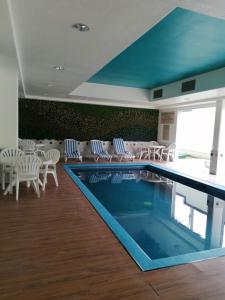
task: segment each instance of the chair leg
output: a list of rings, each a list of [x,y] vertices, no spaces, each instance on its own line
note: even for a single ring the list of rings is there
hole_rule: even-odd
[[[45,172],[44,175],[42,186],[42,191],[46,190],[45,189],[45,188],[47,181],[47,172]]]
[[[35,182],[37,193],[38,198],[40,198],[40,194],[39,183],[39,177],[38,180],[37,178]]]
[[[10,192],[9,190],[10,194],[13,194],[13,185],[11,184],[13,181],[13,170],[11,170],[9,174],[9,178],[10,188]]]
[[[175,161],[175,154],[171,153],[170,154],[171,160],[172,162]]]
[[[16,179],[13,179],[13,181],[9,183],[8,187],[6,188],[3,194],[4,195],[6,195],[11,192],[13,186],[16,185]]]
[[[54,168],[53,175],[57,188],[58,186],[58,180],[55,166]]]
[[[37,194],[38,198],[40,198],[40,194],[39,183],[39,178],[35,180],[32,180],[32,185],[36,194]]]
[[[48,167],[48,165],[46,165],[44,171],[43,178],[42,191],[46,190],[45,189],[45,188],[47,181]]]
[[[162,159],[162,152],[159,152],[159,160],[161,163]]]
[[[38,182],[41,187],[43,186],[43,184],[42,182],[39,177]]]
[[[148,159],[149,160],[151,160],[151,155],[152,153],[150,149],[148,149],[148,155],[147,153]],[[154,155],[155,155],[153,151],[153,159],[155,160],[155,156]]]
[[[37,192],[37,188],[34,180],[32,180],[31,184],[35,192],[36,194]]]
[[[5,190],[5,174],[4,167],[2,167],[2,190]]]
[[[19,197],[19,183],[20,183],[18,179],[16,181],[16,201],[18,201]]]

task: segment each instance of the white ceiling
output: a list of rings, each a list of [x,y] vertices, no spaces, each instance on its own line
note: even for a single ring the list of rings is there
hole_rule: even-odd
[[[7,0],[1,0],[0,5],[0,57],[4,56],[11,60],[17,56],[20,72],[20,80],[24,95],[31,98],[46,98],[66,101],[96,103],[96,96],[91,97],[89,89],[86,96],[84,87],[81,96],[79,86],[143,34],[162,18],[177,6],[188,8],[205,14],[225,18],[225,0],[186,0],[181,1],[169,0]],[[90,25],[90,31],[82,33],[71,28],[75,22],[82,22]],[[118,94],[114,99],[112,91],[107,94],[104,89],[104,103],[108,99],[110,104],[118,105]],[[64,65],[65,71],[56,71],[53,67],[57,65]],[[136,105],[146,104],[147,99],[136,99]],[[9,15],[11,19],[11,29],[9,24]],[[120,99],[125,101],[130,102],[125,99]],[[9,11],[8,17],[7,4]]]

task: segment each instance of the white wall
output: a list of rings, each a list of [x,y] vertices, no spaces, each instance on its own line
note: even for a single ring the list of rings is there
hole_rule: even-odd
[[[0,66],[0,148],[11,147],[17,147],[18,129],[18,76],[17,71],[13,68],[8,68]]]

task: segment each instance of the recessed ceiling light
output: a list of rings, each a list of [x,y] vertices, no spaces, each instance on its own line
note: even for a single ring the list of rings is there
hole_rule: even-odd
[[[65,70],[64,69],[64,67],[62,66],[54,66],[55,69],[59,71]]]
[[[72,28],[76,29],[82,32],[89,31],[90,29],[88,25],[81,23],[77,23],[73,25],[72,24]]]
[[[55,85],[52,83],[48,83],[47,86],[49,87],[53,87]]]

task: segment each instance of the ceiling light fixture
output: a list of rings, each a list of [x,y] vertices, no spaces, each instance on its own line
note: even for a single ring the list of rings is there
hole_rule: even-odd
[[[55,69],[58,71],[63,71],[64,69],[64,67],[62,66],[54,66],[54,70]]]
[[[52,83],[48,83],[47,86],[49,87],[53,87],[55,85]]]
[[[77,23],[73,25],[72,24],[72,28],[76,29],[82,32],[85,32],[90,30],[89,26],[85,24],[81,23]]]

